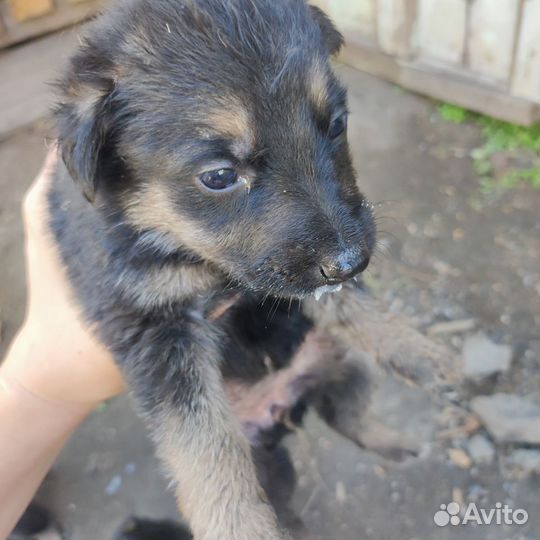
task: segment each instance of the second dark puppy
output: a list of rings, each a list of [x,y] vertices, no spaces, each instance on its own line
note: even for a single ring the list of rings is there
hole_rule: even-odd
[[[50,196],[51,222],[83,312],[115,355],[175,485],[181,509],[189,521],[196,538],[269,539],[281,537],[274,515],[258,484],[247,441],[231,410],[221,382],[221,373],[258,377],[267,355],[281,367],[288,362],[316,323],[302,311],[304,299],[335,290],[366,267],[375,242],[375,229],[370,208],[357,188],[346,139],[347,109],[345,92],[333,75],[328,58],[341,47],[342,38],[322,12],[299,0],[122,0],[93,26],[61,83],[62,97],[57,112],[60,146],[65,166],[59,167]],[[290,300],[294,317],[278,331],[264,333],[273,312],[257,306],[280,299]],[[233,297],[235,307],[217,321],[215,313]]]

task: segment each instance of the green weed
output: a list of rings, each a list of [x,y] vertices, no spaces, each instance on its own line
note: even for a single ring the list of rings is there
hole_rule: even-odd
[[[469,118],[471,113],[467,110],[459,106],[448,103],[443,103],[439,105],[438,110],[441,116],[445,121],[453,123],[460,124],[464,123]]]
[[[512,168],[505,172],[502,177],[496,180],[492,176],[493,170],[492,157],[499,152],[529,151],[540,152],[540,123],[529,127],[520,126],[475,113],[459,106],[447,103],[443,103],[438,106],[438,111],[444,121],[459,124],[470,122],[475,124],[482,128],[483,144],[472,151],[471,155],[475,172],[481,179],[481,188],[484,193],[491,193],[495,191],[502,191],[515,188],[519,183],[526,183],[540,190],[540,174],[537,161],[537,166],[528,168]]]

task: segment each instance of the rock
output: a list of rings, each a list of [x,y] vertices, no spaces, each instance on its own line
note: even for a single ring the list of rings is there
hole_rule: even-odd
[[[526,478],[532,474],[540,474],[540,451],[531,449],[517,449],[503,460],[503,466],[507,474],[508,475],[516,479],[521,479]]]
[[[113,496],[114,495],[118,492],[122,485],[122,479],[120,475],[117,475],[113,476],[108,484],[105,489],[105,493],[109,496]]]
[[[472,378],[483,378],[498,372],[503,372],[508,370],[510,366],[512,357],[512,350],[508,345],[497,345],[481,332],[468,337],[465,341],[463,347],[463,368],[465,376]]]
[[[132,475],[136,472],[137,468],[136,464],[131,462],[130,461],[124,468],[124,472],[128,475]]]
[[[448,454],[452,463],[461,468],[466,469],[470,468],[472,464],[471,458],[469,456],[464,450],[457,448],[452,448],[448,450]]]
[[[512,394],[498,393],[491,396],[477,396],[470,401],[471,410],[478,415],[492,437],[499,442],[510,442],[540,445],[540,407],[527,399]]]
[[[341,504],[343,504],[347,499],[347,494],[345,486],[343,482],[337,482],[335,488],[335,496],[337,501]]]
[[[467,442],[467,450],[472,460],[479,465],[488,465],[493,462],[495,455],[495,449],[492,443],[484,435],[476,434]]]
[[[440,439],[460,439],[469,436],[476,431],[481,427],[481,423],[476,415],[472,414],[468,414],[464,418],[459,425],[453,425],[447,429],[439,432],[438,437]],[[453,419],[449,419],[452,421]]]
[[[428,336],[434,336],[444,334],[448,334],[461,333],[469,331],[473,329],[476,324],[476,320],[471,318],[466,319],[454,320],[451,321],[436,323],[431,326],[427,329]]]

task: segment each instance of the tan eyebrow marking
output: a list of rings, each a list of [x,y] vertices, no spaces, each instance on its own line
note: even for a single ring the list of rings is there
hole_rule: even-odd
[[[240,139],[253,138],[253,132],[251,120],[249,113],[240,101],[228,99],[221,107],[210,109],[207,114],[207,123],[209,128],[218,132],[224,136],[236,139]]]
[[[234,140],[229,150],[239,159],[244,159],[248,157],[253,150],[255,138],[255,131],[252,118],[245,106],[238,99],[229,99],[223,103],[222,107],[210,109],[207,114],[207,118],[206,123],[208,127],[207,135],[212,136],[219,135],[221,138]]]
[[[308,89],[314,104],[319,109],[323,109],[329,99],[328,90],[328,74],[325,66],[319,61],[315,61],[310,68],[308,75]]]

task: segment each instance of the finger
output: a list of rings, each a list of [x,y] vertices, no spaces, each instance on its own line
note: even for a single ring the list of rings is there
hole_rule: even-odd
[[[41,170],[38,174],[37,181],[42,177],[49,178],[53,173],[57,163],[58,159],[58,148],[57,141],[54,141],[50,147]]]
[[[48,152],[43,165],[23,199],[22,206],[22,215],[26,231],[35,233],[40,231],[43,225],[44,210],[46,203],[46,194],[56,167],[58,160],[58,149],[56,141]]]

